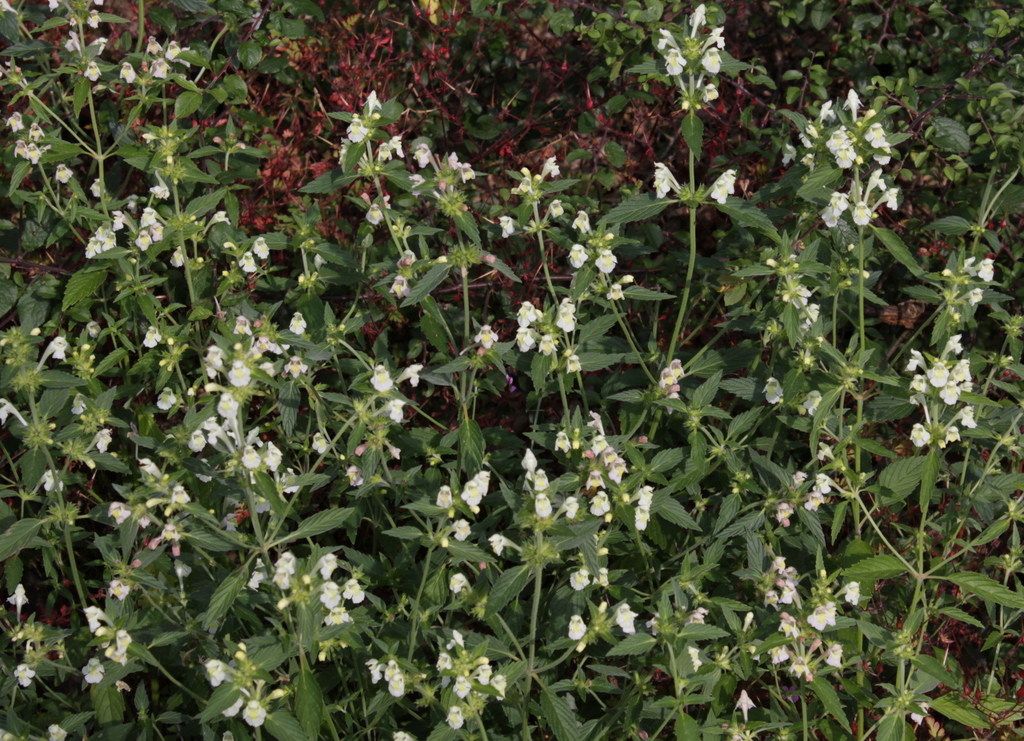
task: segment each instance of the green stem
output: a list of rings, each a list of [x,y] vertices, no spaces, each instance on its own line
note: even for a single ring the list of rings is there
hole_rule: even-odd
[[[536,638],[541,594],[543,565],[537,563],[535,567],[534,590],[531,613],[529,644],[529,653],[526,670],[526,684],[524,690],[522,712],[523,716],[522,737],[523,741],[530,741],[529,728],[529,707],[531,687],[535,672],[536,646]],[[541,534],[537,532],[536,539],[539,553],[543,538]]]
[[[435,546],[431,543],[423,563],[423,572],[415,599],[412,607],[410,619],[410,633],[407,656],[407,660],[411,662],[413,657],[417,631],[420,618],[419,611],[419,607],[429,573],[432,554]]]

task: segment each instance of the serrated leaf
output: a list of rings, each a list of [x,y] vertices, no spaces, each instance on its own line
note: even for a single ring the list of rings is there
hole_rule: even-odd
[[[604,154],[610,165],[615,168],[620,168],[626,163],[626,155],[625,151],[620,145],[613,141],[607,141],[604,147]]]
[[[614,208],[606,215],[603,221],[610,225],[628,223],[652,218],[660,213],[671,203],[666,199],[658,199],[652,194],[641,194],[632,197]]]
[[[439,263],[431,267],[424,276],[414,283],[409,295],[405,298],[401,305],[403,307],[414,305],[419,303],[444,281],[447,277],[452,265],[448,263]]]
[[[631,286],[623,291],[624,296],[630,299],[637,300],[654,301],[672,299],[676,297],[676,295],[652,290],[638,286]]]
[[[4,561],[26,547],[35,537],[42,525],[42,521],[34,518],[25,518],[13,523],[0,537],[0,562]]]
[[[292,714],[283,711],[279,711],[267,715],[264,724],[268,732],[280,741],[308,741],[309,739],[302,727]]]
[[[531,575],[531,569],[527,564],[508,569],[496,580],[488,595],[486,609],[486,617],[492,617],[504,609],[506,605],[518,596],[529,582]]]
[[[850,580],[858,581],[891,578],[906,573],[906,567],[899,559],[891,555],[878,555],[858,562],[845,570],[846,577]]]
[[[937,117],[932,121],[933,131],[930,137],[931,142],[942,150],[962,154],[968,153],[971,147],[971,141],[967,131],[961,123],[953,119],[942,117]]]
[[[541,704],[546,720],[558,741],[583,741],[582,731],[579,722],[565,699],[558,696],[543,684],[542,689]]]
[[[903,712],[896,712],[885,715],[879,723],[876,737],[877,741],[903,741],[905,724],[903,716]]]
[[[925,460],[923,456],[901,459],[886,466],[878,478],[879,485],[888,488],[898,500],[903,501],[920,484]]]
[[[818,676],[811,683],[811,687],[816,695],[830,715],[840,722],[840,723],[847,732],[852,732],[844,708],[836,691],[827,677]]]
[[[107,280],[108,274],[105,269],[91,272],[78,271],[69,279],[65,288],[61,311],[66,311],[81,301],[95,294],[96,290]]]
[[[301,389],[294,379],[284,384],[278,393],[278,408],[282,424],[283,431],[289,436],[293,434],[298,415],[299,406],[301,401]]]
[[[381,535],[385,535],[404,540],[417,540],[425,534],[422,531],[412,526],[399,526],[401,527],[392,528],[381,532]]]
[[[911,272],[914,276],[919,277],[924,276],[924,271],[917,262],[899,236],[890,230],[876,227],[874,231],[879,238],[892,255]]]
[[[979,573],[973,572],[965,572],[944,577],[949,581],[987,601],[991,601],[1008,608],[1024,610],[1024,597],[996,581]]]
[[[210,630],[215,627],[227,614],[249,576],[245,567],[239,567],[228,578],[221,582],[215,591],[202,621],[203,629]]]
[[[933,230],[945,235],[958,235],[966,233],[971,230],[971,224],[964,218],[957,216],[948,216],[936,220],[923,228]]]
[[[342,169],[334,169],[327,173],[318,177],[298,190],[303,193],[321,194],[334,192],[354,182],[359,178],[358,173],[346,175]],[[358,148],[353,148],[359,154]]]
[[[681,122],[680,129],[682,135],[687,145],[692,152],[695,158],[699,159],[702,147],[704,127],[701,119],[697,116],[695,112],[691,111]]]
[[[485,442],[479,425],[474,419],[464,419],[459,429],[459,435],[460,455],[463,469],[468,477],[476,475],[479,471],[482,465],[485,449]]]
[[[716,204],[717,209],[731,218],[734,224],[741,227],[758,229],[776,242],[781,242],[781,238],[777,230],[765,214],[753,204],[737,197],[728,197],[725,204]]]
[[[203,96],[199,93],[184,91],[179,94],[175,102],[175,118],[182,119],[191,116],[201,105]]]
[[[295,710],[300,720],[300,724],[308,738],[314,739],[318,738],[323,718],[324,702],[322,690],[309,668],[303,668],[295,684]]]
[[[355,512],[354,508],[339,508],[321,511],[304,520],[295,531],[274,542],[273,546],[277,546],[300,539],[314,536],[344,527]]]
[[[608,651],[607,656],[620,656],[646,654],[657,644],[657,640],[654,636],[644,633],[628,636],[613,647]]]
[[[991,725],[988,717],[980,711],[968,705],[959,693],[951,693],[931,699],[930,704],[932,709],[959,723],[971,728],[988,729]]]

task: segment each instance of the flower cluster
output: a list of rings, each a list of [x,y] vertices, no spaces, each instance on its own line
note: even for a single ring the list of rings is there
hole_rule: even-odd
[[[714,76],[720,72],[722,65],[721,51],[725,45],[722,27],[715,28],[706,33],[701,33],[707,18],[705,4],[700,4],[688,20],[684,33],[678,36],[667,29],[661,29],[656,46],[663,57],[664,68],[668,75],[674,78],[682,90],[682,109],[686,111],[698,108],[717,99],[719,95]]]

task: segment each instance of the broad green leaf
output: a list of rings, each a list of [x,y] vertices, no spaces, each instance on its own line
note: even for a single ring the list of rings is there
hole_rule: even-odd
[[[426,297],[446,279],[452,267],[451,263],[438,263],[431,267],[426,274],[414,283],[409,294],[400,305],[404,307],[420,303]]]
[[[197,111],[201,104],[203,98],[202,94],[188,91],[182,91],[174,102],[175,117],[179,119],[184,119],[190,116]]]
[[[495,581],[487,597],[486,613],[487,617],[492,617],[505,608],[506,605],[518,596],[529,582],[532,574],[531,568],[527,565],[522,565],[509,568]]]
[[[892,491],[895,498],[901,501],[907,498],[914,489],[920,484],[925,460],[925,456],[917,456],[898,460],[886,466],[880,475],[878,481],[879,485]]]
[[[991,726],[988,716],[968,704],[958,691],[931,699],[931,709],[945,716],[970,728],[987,729]]]
[[[846,579],[857,581],[891,578],[906,572],[906,568],[900,560],[893,555],[880,555],[862,560],[845,570]]]
[[[546,686],[542,686],[541,706],[544,712],[545,719],[553,731],[557,741],[584,741],[579,722],[565,699],[557,695]]]
[[[688,147],[695,157],[699,160],[702,148],[704,128],[701,118],[692,110],[682,121],[680,125],[680,131]]]
[[[669,205],[670,201],[666,199],[658,199],[652,194],[641,194],[632,197],[614,208],[607,214],[604,220],[609,225],[628,223],[652,218],[656,216]]]
[[[811,683],[811,687],[818,698],[832,717],[839,721],[845,730],[851,733],[851,728],[839,696],[828,677],[824,676],[818,676]]]
[[[108,274],[105,268],[91,272],[78,271],[69,279],[65,288],[61,311],[66,311],[81,301],[94,295],[97,289],[107,280]]]
[[[898,235],[887,229],[875,227],[874,231],[880,240],[894,257],[910,271],[916,277],[922,277],[925,273]]]
[[[958,686],[957,680],[954,676],[943,664],[938,658],[929,655],[921,654],[912,659],[913,665],[920,670],[938,680],[947,686],[953,688]]]
[[[1024,597],[992,579],[976,572],[965,572],[944,577],[949,581],[987,601],[991,601],[1008,608],[1024,610]]]
[[[342,169],[334,169],[327,173],[318,177],[298,190],[303,193],[319,194],[330,193],[339,190],[354,182],[359,178],[359,174],[352,174],[346,175]],[[357,147],[350,148],[358,154],[361,150]]]
[[[278,394],[278,407],[283,430],[287,436],[292,436],[298,417],[298,412],[301,399],[301,388],[293,378],[283,385]]]
[[[274,542],[273,546],[279,546],[292,541],[317,535],[344,527],[351,518],[355,511],[353,508],[341,508],[321,511],[304,520],[294,532]]]
[[[126,707],[120,692],[112,682],[110,684],[100,685],[93,685],[90,689],[90,693],[96,721],[100,726],[108,726],[122,721]]]
[[[715,204],[718,210],[731,218],[735,225],[746,228],[753,228],[759,230],[777,243],[781,242],[781,237],[775,227],[765,214],[753,204],[737,197],[728,197],[725,204]]]
[[[923,228],[933,230],[941,234],[950,235],[957,235],[964,234],[970,231],[972,225],[965,219],[958,216],[948,216],[936,220]]]
[[[235,570],[230,576],[220,583],[214,593],[209,606],[203,618],[202,625],[204,629],[211,630],[226,616],[248,578],[247,568],[243,566]]]
[[[26,518],[17,521],[6,530],[0,537],[0,562],[4,561],[24,548],[32,542],[42,525],[42,521],[34,518]]]
[[[971,149],[971,141],[967,131],[961,123],[953,119],[939,116],[932,120],[932,132],[929,138],[931,142],[944,151],[966,154]]]
[[[620,656],[646,654],[657,644],[657,640],[654,636],[644,633],[628,636],[613,647],[608,651],[607,656]]]
[[[622,167],[626,161],[626,154],[624,149],[617,143],[613,141],[608,141],[604,146],[604,153],[607,160],[611,166],[617,169]]]
[[[404,540],[417,540],[425,534],[421,530],[411,526],[399,526],[401,527],[392,528],[381,532],[380,534]]]
[[[322,690],[309,668],[303,668],[295,684],[295,710],[304,731],[308,738],[313,739],[318,738],[324,712],[324,702]]]
[[[482,465],[485,449],[485,442],[479,424],[473,419],[463,419],[459,429],[459,443],[463,469],[467,477],[475,476],[479,471]]]
[[[289,712],[279,711],[267,715],[265,722],[265,727],[269,733],[280,741],[308,741],[310,737],[304,731],[302,726]]]
[[[879,724],[876,737],[877,741],[903,741],[905,725],[903,712],[894,712],[884,716]]]

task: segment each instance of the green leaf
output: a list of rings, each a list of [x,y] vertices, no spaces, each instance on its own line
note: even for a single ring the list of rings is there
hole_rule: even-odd
[[[322,690],[309,668],[303,668],[295,684],[295,710],[300,720],[300,724],[308,738],[313,739],[318,738],[324,712],[324,702]]]
[[[463,470],[468,477],[476,475],[482,466],[485,449],[485,443],[481,429],[475,420],[464,418],[459,429],[459,447]]]
[[[964,218],[957,216],[949,216],[938,219],[925,227],[925,229],[934,230],[942,234],[951,235],[959,235],[969,232],[971,228],[971,224]]]
[[[932,132],[929,138],[932,143],[942,150],[962,154],[968,153],[971,147],[971,140],[964,126],[956,120],[944,117],[936,117],[933,121]]]
[[[489,618],[499,613],[506,605],[520,594],[530,580],[531,574],[531,569],[527,564],[510,568],[503,573],[494,583],[487,598],[486,615]]]
[[[202,621],[203,628],[209,631],[217,625],[227,614],[248,578],[248,569],[243,566],[237,569],[226,579],[219,584],[215,591]]]
[[[921,481],[925,458],[924,456],[899,459],[884,468],[879,477],[878,482],[880,486],[888,488],[899,501],[905,500]]]
[[[644,633],[628,636],[613,647],[608,651],[607,656],[617,656],[647,654],[657,643],[657,639],[653,636],[649,634]]]
[[[840,723],[847,732],[852,732],[844,708],[836,691],[827,677],[818,676],[811,683],[811,687],[816,695],[830,715],[840,722]]]
[[[4,561],[26,547],[34,539],[42,524],[42,521],[34,518],[26,518],[17,521],[6,530],[0,538],[0,562]]]
[[[12,281],[0,275],[0,317],[4,316],[13,308],[17,301],[18,295],[18,289],[16,284]]]
[[[304,538],[310,537],[341,528],[345,526],[355,512],[354,508],[338,508],[321,511],[304,520],[296,530],[273,543],[273,547]]]
[[[385,535],[403,540],[417,540],[425,534],[416,527],[410,526],[401,526],[386,530],[381,532],[381,535]]]
[[[625,297],[635,300],[655,301],[675,298],[676,295],[652,290],[638,286],[631,286],[623,291]]]
[[[200,722],[208,723],[223,718],[222,713],[236,702],[242,696],[239,690],[230,682],[225,682],[213,691],[199,717]]]
[[[452,217],[458,228],[475,244],[480,245],[480,236],[478,227],[475,219],[470,211],[458,211]]]
[[[958,686],[957,681],[953,674],[949,672],[940,660],[936,657],[924,654],[920,654],[912,659],[912,663],[915,667],[949,687],[954,688]]]
[[[966,572],[944,577],[949,581],[985,600],[993,602],[1005,607],[1024,610],[1024,597],[1013,591],[996,581],[979,573],[973,572]]]
[[[610,165],[615,168],[622,168],[626,161],[626,155],[625,151],[620,145],[613,141],[607,141],[604,147],[604,154]]]
[[[843,177],[843,170],[836,168],[823,167],[817,168],[809,173],[796,193],[801,197],[808,200],[828,200],[833,190],[830,186]]]
[[[890,713],[884,716],[879,724],[876,736],[877,741],[903,741],[905,724],[902,711],[898,712]]]
[[[318,177],[298,190],[298,192],[316,194],[330,193],[339,190],[356,181],[359,177],[358,173],[346,175],[342,169],[334,169],[327,173]],[[357,147],[352,148],[358,155],[361,150]]]
[[[541,706],[544,712],[545,719],[559,741],[583,741],[583,737],[579,722],[565,699],[556,695],[546,685],[542,685]]]
[[[451,263],[438,263],[431,267],[424,276],[414,283],[409,295],[405,298],[401,305],[403,307],[410,306],[421,302],[426,297],[446,279],[452,267]]]
[[[681,133],[688,147],[691,151],[695,158],[699,159],[702,147],[704,128],[702,120],[697,116],[695,112],[691,111],[682,121],[680,127]]]
[[[108,274],[106,268],[92,272],[78,271],[69,279],[65,289],[62,306],[62,311],[66,311],[81,301],[93,295],[100,286],[107,280]]]
[[[108,726],[122,721],[126,707],[120,692],[113,683],[102,685],[93,685],[90,689],[91,699],[96,721],[100,726]]]
[[[737,197],[728,197],[725,204],[716,204],[717,209],[731,218],[735,225],[746,228],[753,228],[761,231],[776,242],[781,244],[781,237],[777,230],[765,214],[753,204]]]
[[[179,94],[175,102],[175,118],[182,119],[192,115],[201,105],[203,96],[199,93],[184,91]]]
[[[988,729],[991,725],[988,716],[968,704],[966,700],[958,693],[950,693],[931,699],[930,704],[932,709],[961,724],[971,728]]]
[[[906,568],[899,559],[891,555],[878,555],[858,562],[845,570],[846,577],[851,580],[869,580],[891,578],[907,572]]]
[[[659,199],[652,194],[641,194],[632,197],[610,210],[603,220],[610,225],[628,223],[652,218],[658,215],[669,205],[670,201],[666,199]]]
[[[283,385],[278,395],[278,406],[283,430],[288,437],[293,434],[298,415],[301,398],[301,389],[293,378]]]
[[[308,741],[309,738],[304,731],[302,727],[292,714],[284,711],[279,711],[274,713],[268,714],[265,720],[265,727],[270,734],[281,741]]]
[[[874,229],[875,233],[894,257],[909,270],[915,277],[923,277],[924,271],[917,262],[899,236],[890,230],[876,227]]]
[[[246,41],[239,46],[237,53],[239,61],[245,69],[250,69],[256,66],[262,59],[262,47],[258,43],[251,41]]]

